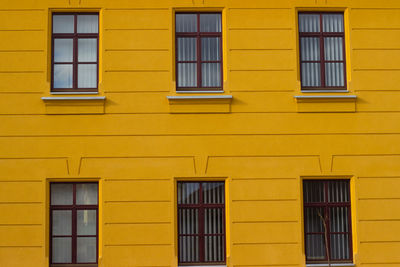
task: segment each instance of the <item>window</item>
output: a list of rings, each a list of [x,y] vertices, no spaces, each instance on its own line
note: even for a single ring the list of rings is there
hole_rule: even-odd
[[[225,205],[224,182],[178,182],[178,256],[180,265],[201,264],[225,264]]]
[[[176,72],[177,90],[217,90],[222,88],[222,52],[221,14],[217,13],[176,13]]]
[[[326,89],[346,90],[346,75],[344,35],[344,26],[343,13],[311,13],[299,13],[299,24],[300,54],[301,84],[303,90],[322,89]]]
[[[69,264],[86,264],[87,267],[97,266],[98,252],[98,183],[50,183],[50,266],[65,266]]]
[[[352,243],[351,220],[350,193],[349,184],[349,180],[304,180],[303,184],[305,243],[306,259],[307,263],[340,262],[352,262]]]
[[[99,37],[98,30],[98,14],[84,13],[55,13],[52,17],[52,92],[60,91],[64,92],[68,91],[73,92],[97,91],[98,83],[98,41]]]

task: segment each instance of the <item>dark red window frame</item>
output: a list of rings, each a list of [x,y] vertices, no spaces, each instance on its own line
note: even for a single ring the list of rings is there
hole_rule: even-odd
[[[345,29],[341,32],[323,32],[323,20],[322,18],[324,14],[338,14],[343,15],[343,21],[344,19],[344,15],[343,12],[299,12],[299,14],[319,15],[319,20],[320,32],[299,32],[300,61],[300,79],[302,76],[303,70],[301,67],[301,63],[320,63],[320,72],[321,86],[301,86],[302,90],[306,91],[309,90],[311,91],[316,89],[329,90],[347,90],[346,64],[346,57],[345,34]],[[316,37],[320,39],[320,60],[311,61],[303,60],[301,58],[301,44],[300,39],[303,37]],[[329,61],[325,60],[324,39],[326,37],[342,37],[343,43],[343,60]],[[343,63],[343,74],[344,86],[327,86],[325,80],[325,63]],[[344,20],[343,24],[344,25]]]
[[[212,264],[217,265],[222,265],[226,263],[226,225],[225,202],[225,188],[223,198],[225,203],[219,204],[204,203],[203,198],[203,183],[225,183],[222,181],[211,181],[207,182],[201,181],[179,181],[178,184],[191,183],[195,183],[199,184],[199,204],[177,204],[178,211],[184,209],[198,209],[198,216],[199,234],[180,234],[180,224],[178,219],[178,258],[179,265],[190,265],[203,264],[208,265]],[[181,262],[180,255],[179,239],[183,236],[198,236],[199,238],[198,249],[199,247],[199,261],[193,262]],[[223,250],[224,252],[223,257],[223,261],[215,262],[205,261],[205,236],[220,236],[223,235],[224,242],[224,246]],[[204,220],[204,211],[208,208],[218,208],[222,210],[222,214],[223,222],[222,220],[223,234],[205,234],[204,231],[205,227]],[[178,189],[176,194],[179,194]]]
[[[175,61],[176,85],[177,91],[195,91],[197,90],[208,91],[223,90],[223,66],[222,41],[222,27],[220,32],[200,32],[200,14],[217,14],[221,15],[221,20],[222,20],[222,16],[220,12],[180,12],[175,14],[175,16],[181,14],[197,14],[197,32],[175,32]],[[197,85],[193,87],[179,87],[178,84],[179,77],[178,72],[178,63],[197,63]],[[220,60],[214,61],[202,61],[201,56],[201,37],[220,37],[220,44],[219,48]],[[221,87],[210,87],[202,86],[202,71],[201,64],[204,63],[220,63],[220,75]],[[178,39],[183,37],[196,38],[197,52],[197,61],[178,61]],[[222,21],[221,22],[221,28],[222,26]]]
[[[53,33],[52,29],[52,36],[51,45],[52,49],[51,64],[51,92],[98,92],[99,74],[99,33],[100,29],[98,26],[98,33],[77,33],[77,16],[80,15],[100,15],[98,13],[90,12],[77,12],[73,13],[63,12],[52,13],[52,26],[54,16],[61,15],[74,15],[74,33]],[[78,88],[78,39],[83,38],[97,39],[97,62],[79,62],[79,64],[97,64],[96,79],[96,88]],[[54,88],[54,64],[73,64],[72,79],[72,88]],[[60,39],[73,39],[73,58],[72,62],[54,62],[54,40],[59,38]],[[99,27],[99,16],[97,22]]]
[[[50,184],[50,191],[52,184],[73,184],[73,205],[51,205],[51,190],[50,193],[50,251],[49,255],[50,261],[50,266],[52,267],[63,266],[61,267],[78,265],[80,266],[95,267],[99,266],[98,265],[98,246],[99,242],[98,238],[99,234],[99,229],[98,225],[99,219],[98,209],[99,197],[98,190],[97,193],[97,205],[76,205],[76,184],[99,184],[94,182],[55,182]],[[96,210],[96,262],[84,263],[77,263],[77,210]],[[72,237],[72,247],[71,251],[72,255],[72,259],[71,263],[53,263],[52,258],[52,241],[53,237]],[[53,219],[52,216],[54,210],[70,210],[72,213],[71,224],[72,228],[71,235],[53,235],[52,230],[53,229],[52,224]],[[95,237],[92,235],[79,235],[79,237]]]
[[[306,202],[304,197],[304,233],[305,237],[304,240],[305,244],[306,260],[307,263],[324,263],[328,262],[335,263],[352,263],[353,258],[352,235],[351,207],[350,184],[350,180],[336,179],[332,179],[328,180],[303,180],[303,194],[305,194],[305,189],[308,183],[318,183],[323,185],[323,190],[324,202]],[[307,240],[307,236],[312,235],[321,235],[325,240],[325,232],[307,232],[307,217],[305,216],[305,212],[306,208],[322,209],[323,211],[322,217],[327,219],[326,224],[327,230],[327,234],[329,255],[332,257],[331,250],[331,236],[339,234],[347,234],[348,236],[349,258],[344,260],[336,260],[328,259],[325,252],[325,259],[318,260],[314,260],[308,259],[307,246],[306,244]],[[336,207],[346,207],[348,212],[347,217],[348,232],[337,232],[331,231],[330,226],[330,214],[329,209]],[[329,202],[329,184],[339,181],[347,183],[348,201],[344,202]],[[324,253],[326,248],[324,246]]]

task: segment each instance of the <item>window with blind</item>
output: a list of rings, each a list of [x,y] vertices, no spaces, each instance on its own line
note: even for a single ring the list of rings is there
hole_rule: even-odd
[[[177,198],[178,200],[178,256],[180,265],[207,264],[225,264],[225,197],[224,182],[178,182]]]
[[[50,183],[50,267],[65,266],[77,266],[76,264],[80,264],[79,266],[97,267],[98,251],[98,183]]]
[[[222,89],[222,36],[221,13],[176,13],[175,27],[176,49],[176,78],[177,90],[198,90],[209,91]]]
[[[88,13],[53,13],[52,19],[52,92],[63,92],[67,91],[72,92],[76,92],[97,91],[98,85],[98,43],[99,39],[98,18],[98,14]]]
[[[343,13],[324,13],[304,12],[298,14],[299,26],[300,65],[301,75],[301,84],[302,90],[329,89],[342,90],[346,90],[346,73],[345,50],[344,22]]]
[[[351,214],[350,191],[349,180],[304,180],[303,185],[305,244],[306,259],[307,263],[346,262],[352,262],[352,242],[351,219]]]

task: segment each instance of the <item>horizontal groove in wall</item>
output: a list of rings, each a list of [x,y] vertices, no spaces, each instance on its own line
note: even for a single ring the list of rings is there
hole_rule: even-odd
[[[126,200],[122,201],[114,200],[107,200],[103,202],[107,204],[110,203],[116,204],[121,203],[169,203],[173,201],[169,200]]]
[[[7,32],[28,32],[33,31],[31,32],[38,31],[44,31],[44,29],[0,29],[0,32],[4,31]]]
[[[167,31],[170,29],[168,28],[106,28],[105,31]]]
[[[254,30],[265,30],[269,31],[269,30],[273,31],[277,30],[275,31],[284,31],[282,30],[290,31],[294,29],[292,28],[269,28],[262,27],[258,28],[228,28],[228,30],[234,30],[234,31],[238,30],[242,31],[242,30],[244,31],[249,30],[253,31]]]
[[[277,224],[284,223],[297,223],[300,221],[294,220],[291,220],[287,221],[232,221],[232,223],[237,224],[244,224],[261,223],[279,223]]]
[[[232,199],[232,202],[294,202],[300,200],[298,199]]]
[[[127,69],[123,70],[114,70],[110,69],[112,70],[108,69],[110,70],[105,70],[105,72],[170,72],[170,70],[125,70]]]
[[[286,178],[279,177],[275,178],[232,178],[233,181],[238,180],[244,180],[246,181],[251,180],[297,180],[297,178],[296,177],[290,178]]]
[[[233,242],[233,245],[242,245],[240,246],[249,245],[294,245],[301,244],[298,242],[263,242],[247,243],[237,243]]]
[[[107,222],[103,223],[107,226],[108,225],[151,225],[166,224],[170,224],[172,223],[168,221],[166,222]]]
[[[105,244],[106,247],[118,247],[135,246],[147,246],[145,247],[154,246],[170,246],[173,244]]]
[[[45,202],[0,202],[0,205],[35,205],[42,204]]]

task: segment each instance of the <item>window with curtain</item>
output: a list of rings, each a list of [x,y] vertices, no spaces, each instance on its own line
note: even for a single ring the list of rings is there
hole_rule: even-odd
[[[97,91],[98,85],[98,41],[99,37],[98,20],[98,14],[88,13],[53,13],[52,18],[52,92],[63,91],[79,92],[92,91]]]
[[[178,200],[178,257],[180,265],[206,264],[221,264],[225,263],[225,197],[224,182],[178,182],[177,198]]]
[[[222,88],[222,36],[221,13],[177,13],[175,22],[176,52],[176,78],[177,90],[217,90]]]
[[[298,14],[299,26],[300,67],[301,73],[301,84],[302,90],[328,89],[345,90],[346,86],[345,40],[344,31],[344,22],[343,13],[324,13],[304,12]]]
[[[97,267],[98,251],[98,183],[50,183],[50,267],[84,264],[88,267]]]
[[[349,180],[303,180],[303,187],[304,215],[305,250],[307,263],[343,262],[352,262],[352,242],[351,219],[351,214],[350,191]]]

